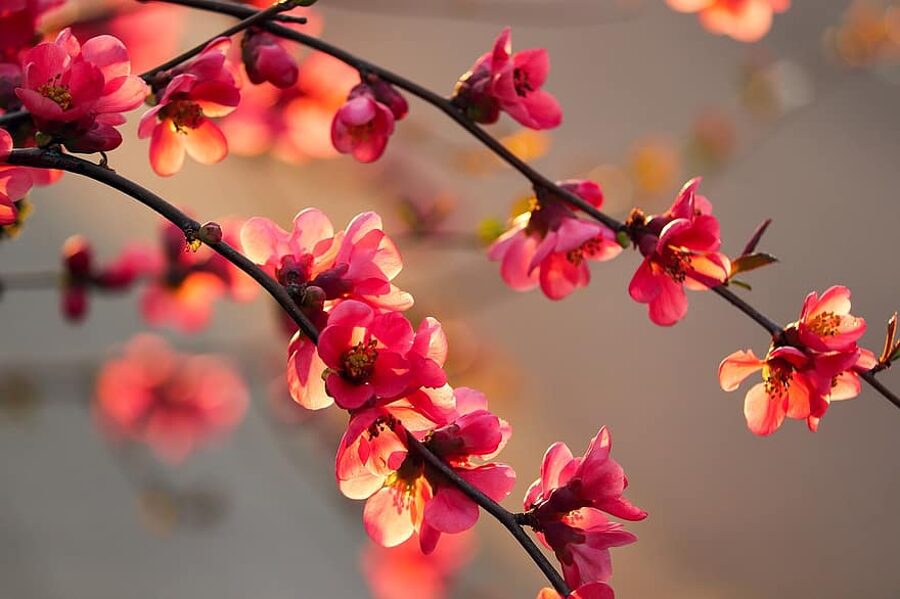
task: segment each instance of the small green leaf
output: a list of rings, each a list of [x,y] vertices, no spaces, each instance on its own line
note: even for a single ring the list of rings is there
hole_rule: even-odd
[[[752,291],[752,289],[751,285],[743,281],[738,280],[734,279],[730,279],[732,280],[729,280],[729,284],[733,284],[734,285],[745,289],[748,291]]]
[[[778,261],[777,258],[765,253],[755,253],[741,256],[732,261],[731,266],[731,270],[730,277],[739,273],[751,271],[768,265]]]

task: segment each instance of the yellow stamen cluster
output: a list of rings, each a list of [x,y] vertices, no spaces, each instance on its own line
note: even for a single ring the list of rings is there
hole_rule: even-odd
[[[170,119],[176,131],[180,133],[187,133],[187,130],[198,128],[202,122],[204,116],[202,108],[195,102],[188,100],[177,100],[164,108],[161,112],[161,119]]]
[[[64,111],[70,109],[72,102],[72,95],[68,86],[59,83],[59,75],[52,80],[42,85],[38,88],[38,92],[43,96],[53,101]]]
[[[365,383],[372,374],[378,353],[377,346],[377,341],[373,339],[367,343],[361,342],[356,345],[345,353],[343,357],[341,375],[347,380],[355,384]]]
[[[820,336],[833,336],[838,334],[842,320],[841,316],[837,315],[832,312],[824,312],[817,315],[807,322],[807,326],[811,331]]]

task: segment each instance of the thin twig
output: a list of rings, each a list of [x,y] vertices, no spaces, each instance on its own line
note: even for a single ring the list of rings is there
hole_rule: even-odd
[[[188,238],[194,238],[201,227],[200,223],[154,193],[109,169],[77,157],[53,151],[37,149],[15,149],[7,157],[8,164],[37,168],[62,170],[86,177],[118,190],[150,208],[180,228]],[[410,447],[417,452],[431,465],[437,469],[479,506],[501,522],[524,548],[560,594],[567,596],[571,591],[538,547],[517,522],[513,514],[485,495],[475,487],[454,473],[443,461],[415,439],[410,438]],[[206,244],[254,279],[281,305],[313,343],[318,343],[319,331],[294,302],[286,290],[258,266],[224,241]]]
[[[297,31],[269,22],[260,26],[276,35],[330,55],[364,73],[373,74],[423,100],[443,112],[504,161],[525,177],[539,192],[544,191],[560,198],[616,232],[625,231],[625,224],[601,211],[572,192],[560,186],[527,164],[481,127],[470,120],[448,99],[398,74],[358,57],[343,49]],[[251,8],[217,0],[149,0],[189,7],[245,19],[258,11]],[[713,291],[752,319],[774,336],[780,335],[784,331],[782,327],[735,294],[726,286],[713,287]],[[875,371],[870,371],[870,376],[863,376],[864,380],[896,406],[900,407],[897,397],[881,383],[873,384]]]

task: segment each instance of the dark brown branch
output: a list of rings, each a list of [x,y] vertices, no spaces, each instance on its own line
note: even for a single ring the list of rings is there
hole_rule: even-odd
[[[62,170],[89,178],[113,188],[129,196],[153,210],[180,228],[188,239],[196,239],[201,226],[199,222],[193,219],[161,197],[105,167],[77,157],[53,151],[36,149],[18,149],[12,151],[7,160],[8,164],[38,168]],[[475,487],[457,475],[443,461],[415,439],[410,438],[409,446],[446,477],[479,506],[500,521],[514,536],[560,594],[567,596],[570,590],[563,579],[533,541],[516,521],[513,514],[485,495]],[[260,268],[241,253],[223,241],[206,244],[254,279],[273,297],[292,318],[308,338],[317,344],[319,332],[315,326],[296,305],[285,289]]]

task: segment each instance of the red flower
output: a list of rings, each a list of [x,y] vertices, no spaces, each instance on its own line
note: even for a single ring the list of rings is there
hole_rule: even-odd
[[[798,321],[787,326],[784,332],[770,347],[764,359],[759,359],[751,350],[735,352],[723,360],[719,367],[719,382],[724,391],[734,391],[747,376],[761,369],[763,381],[750,389],[745,397],[744,410],[749,430],[758,435],[769,435],[781,426],[785,418],[805,419],[810,430],[815,431],[832,401],[851,399],[860,393],[860,382],[857,372],[871,369],[877,363],[873,353],[857,346],[856,342],[865,332],[865,321],[850,314],[850,292],[846,287],[836,286],[829,289],[820,297],[814,292],[807,296]]]
[[[32,185],[32,178],[28,169],[3,164],[13,148],[13,141],[9,133],[0,128],[0,226],[8,225],[17,222],[18,210],[15,203],[25,197]]]
[[[567,597],[571,599],[614,599],[614,593],[612,588],[607,584],[600,582],[594,582],[579,587]],[[539,593],[536,599],[562,599],[560,595],[554,590],[550,588],[544,588]]]
[[[99,374],[94,409],[102,425],[114,436],[146,443],[161,458],[174,462],[180,462],[196,448],[232,430],[242,419],[248,400],[248,391],[241,377],[220,357],[209,355],[183,355],[173,352],[161,338],[141,334],[130,341],[123,355],[106,363]]]
[[[4,0],[0,6],[0,63],[4,62],[17,63],[21,51],[31,46],[39,36],[38,25],[45,13],[62,5],[67,0]]]
[[[743,42],[754,42],[764,37],[771,27],[774,13],[782,13],[790,8],[791,0],[666,0],[670,7],[679,12],[698,12],[701,23],[707,30],[720,35],[724,34]]]
[[[430,318],[425,319],[415,333],[409,321],[399,312],[377,313],[372,307],[353,299],[341,303],[330,313],[327,326],[322,330],[319,340],[318,351],[324,364],[328,367],[325,383],[327,393],[344,409],[357,409],[375,397],[385,400],[399,398],[420,387],[440,387],[446,383],[446,376],[442,369],[447,349],[446,340],[438,322]]]
[[[629,284],[629,293],[636,302],[648,304],[650,320],[661,326],[672,326],[684,317],[689,304],[683,287],[704,291],[726,281],[730,271],[730,260],[718,250],[721,244],[718,221],[711,213],[712,207],[706,198],[695,193],[701,178],[694,178],[685,185],[668,211],[662,215],[646,217],[638,211],[633,212],[628,224],[635,244],[645,258]]]
[[[558,126],[562,120],[562,112],[555,98],[541,89],[549,72],[549,60],[546,50],[542,48],[525,50],[515,54],[511,53],[510,29],[506,27],[496,39],[493,51],[482,55],[467,73],[461,77],[454,93],[453,101],[464,110],[471,119],[477,122],[488,123],[496,122],[500,110],[507,112],[511,117],[524,126],[534,129],[546,129]]]
[[[536,199],[532,210],[513,219],[511,228],[498,238],[489,249],[489,259],[501,262],[501,276],[511,288],[522,291],[531,289],[538,285],[547,297],[554,300],[562,299],[591,281],[587,260],[606,261],[618,255],[622,249],[611,230],[601,224],[581,219],[559,199],[546,195]],[[603,202],[603,195],[599,185],[591,181],[573,179],[559,184],[599,208]]]
[[[23,60],[24,85],[16,90],[16,94],[30,112],[38,130],[65,144],[68,149],[78,152],[108,151],[118,147],[123,139],[115,127],[126,122],[121,113],[132,110],[141,104],[149,92],[145,83],[137,75],[132,75],[127,49],[118,39],[107,35],[90,38],[83,47],[67,28],[60,33],[54,43],[43,43],[25,53]]]
[[[382,154],[387,145],[388,137],[393,133],[395,120],[401,120],[406,115],[408,108],[405,99],[388,84],[376,79],[371,82],[360,83],[351,90],[346,102],[335,115],[332,125],[331,133],[334,146],[339,152],[352,154],[358,161],[366,163],[376,161]]]
[[[296,84],[299,73],[299,68],[296,60],[281,44],[278,38],[271,34],[257,29],[251,29],[243,38],[241,46],[243,62],[249,79],[252,83],[257,84],[268,82],[279,88],[287,88]]]
[[[76,322],[84,319],[88,310],[88,295],[92,288],[108,291],[126,291],[144,271],[145,265],[142,254],[131,251],[127,251],[117,260],[101,269],[97,268],[94,262],[92,248],[86,239],[79,236],[68,238],[62,249],[64,273],[61,306],[62,313],[68,320]]]
[[[162,78],[166,85],[157,94],[158,104],[142,116],[139,128],[139,138],[151,137],[150,150],[151,165],[156,173],[162,176],[171,176],[182,168],[185,152],[202,164],[214,164],[224,159],[228,152],[227,140],[218,127],[209,119],[228,115],[240,103],[240,93],[235,79],[226,62],[226,55],[231,43],[228,38],[219,38],[208,45],[199,56],[169,74],[171,79]]]

